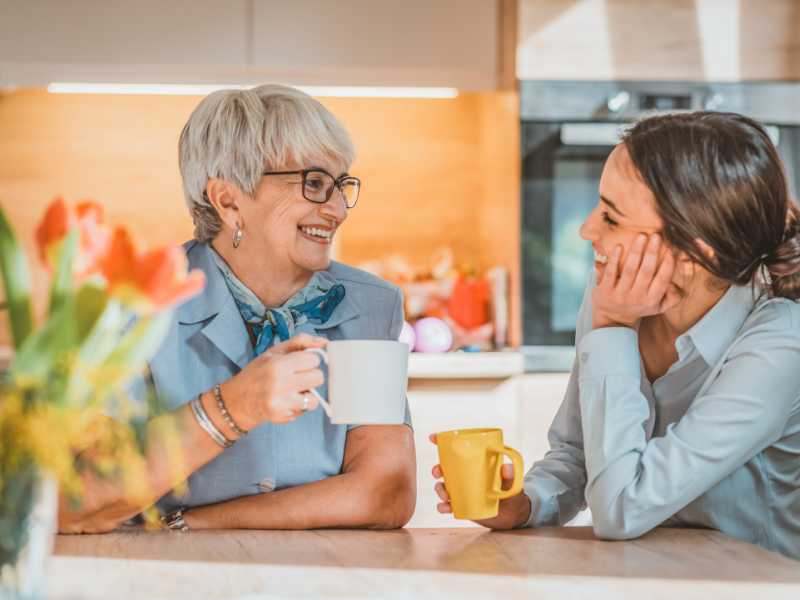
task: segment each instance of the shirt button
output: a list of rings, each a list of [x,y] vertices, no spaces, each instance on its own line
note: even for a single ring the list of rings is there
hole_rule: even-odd
[[[270,491],[274,490],[275,486],[275,481],[270,478],[266,478],[258,483],[258,487],[263,491]]]
[[[589,359],[589,353],[585,352],[582,352],[580,355],[580,360],[582,363],[586,363]]]

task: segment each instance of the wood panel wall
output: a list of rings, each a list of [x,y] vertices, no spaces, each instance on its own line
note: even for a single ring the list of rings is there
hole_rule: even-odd
[[[445,245],[453,248],[457,263],[482,270],[500,263],[512,272],[512,293],[518,296],[519,194],[518,98],[515,92],[489,92],[461,95],[453,100],[323,99],[324,103],[343,121],[356,142],[359,157],[351,170],[365,181],[362,198],[343,229],[337,250],[339,258],[353,265],[398,252],[419,265],[427,264],[433,251]],[[111,221],[125,223],[144,243],[183,242],[191,236],[192,226],[183,202],[176,150],[179,132],[199,97],[52,95],[40,90],[20,90],[0,95],[0,203],[32,252],[32,233],[46,203],[58,193],[72,200],[88,197],[104,202]],[[39,265],[33,265],[36,294],[40,310],[44,301],[45,276]],[[518,305],[515,301],[512,319],[513,343],[520,343]],[[0,319],[0,344],[9,343],[8,327]]]

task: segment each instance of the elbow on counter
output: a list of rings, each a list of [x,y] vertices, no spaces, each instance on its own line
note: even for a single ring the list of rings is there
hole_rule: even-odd
[[[636,539],[654,528],[642,519],[635,519],[625,513],[625,509],[621,504],[614,502],[602,506],[598,503],[590,500],[589,504],[592,514],[592,524],[594,535],[601,540],[618,541]]]
[[[369,514],[367,518],[367,525],[368,529],[384,530],[397,529],[404,527],[410,520],[414,513],[416,502],[416,487],[415,482],[404,477],[399,477],[394,479],[390,485],[383,484],[372,496],[373,501],[368,503]]]

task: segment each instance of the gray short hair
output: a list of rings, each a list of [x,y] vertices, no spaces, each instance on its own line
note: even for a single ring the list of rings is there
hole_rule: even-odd
[[[216,91],[204,98],[192,113],[181,133],[179,143],[179,163],[185,199],[195,226],[194,237],[203,243],[214,238],[221,228],[221,220],[207,198],[205,191],[209,179],[218,178],[236,184],[245,194],[253,195],[265,169],[278,170],[290,164],[309,166],[328,160],[336,161],[345,172],[354,160],[355,152],[350,136],[338,120],[318,101],[297,89],[280,85],[264,85],[249,89],[236,89]]]

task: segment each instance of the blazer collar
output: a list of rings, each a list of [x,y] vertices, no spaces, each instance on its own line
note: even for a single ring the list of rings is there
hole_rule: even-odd
[[[196,325],[203,322],[201,333],[206,337],[241,369],[255,357],[245,324],[224,279],[211,254],[212,250],[208,244],[191,241],[184,245],[189,263],[189,267],[202,270],[206,277],[206,284],[202,292],[179,307],[177,311],[177,320],[180,325]],[[344,282],[339,282],[345,285],[346,294],[327,322],[315,326],[316,330],[322,332],[329,330],[357,317],[361,311],[353,294],[354,290]]]

